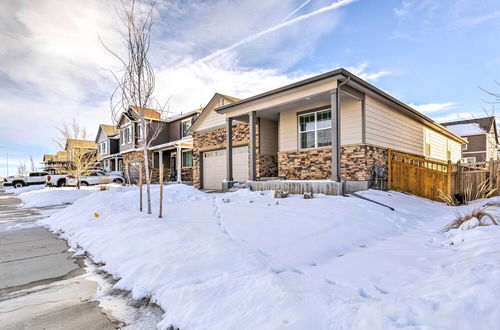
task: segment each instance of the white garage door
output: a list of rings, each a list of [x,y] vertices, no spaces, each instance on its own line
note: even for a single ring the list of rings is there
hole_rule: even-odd
[[[225,149],[203,153],[203,189],[221,189],[223,180],[226,179],[226,150]],[[248,157],[248,147],[240,147],[236,148],[233,148],[233,177],[235,181],[247,181],[249,176]]]

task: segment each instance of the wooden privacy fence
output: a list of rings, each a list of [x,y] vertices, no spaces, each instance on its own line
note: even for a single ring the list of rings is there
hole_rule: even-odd
[[[491,185],[492,188],[496,188],[494,195],[500,195],[500,160],[492,160],[488,162],[468,163],[461,163],[459,162],[454,166],[454,170],[452,184],[452,189],[453,193],[463,193],[468,190],[471,195],[475,197],[478,188],[483,182],[488,181]]]
[[[445,162],[425,159],[388,150],[388,189],[396,190],[410,193],[419,196],[435,200],[439,200],[439,192],[441,191],[448,194],[452,193],[452,166],[451,162]]]
[[[388,150],[388,189],[396,190],[410,193],[419,196],[439,201],[440,191],[449,195],[453,195],[459,193],[464,193],[467,189],[471,195],[475,196],[478,186],[487,180],[491,182],[492,188],[496,188],[495,195],[500,195],[500,160],[478,163],[454,163],[435,160],[430,160],[401,153]]]

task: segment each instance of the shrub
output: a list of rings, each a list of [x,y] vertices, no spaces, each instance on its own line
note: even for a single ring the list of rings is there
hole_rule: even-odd
[[[100,184],[99,186],[99,190],[101,191],[105,191],[109,189],[109,186],[106,184]]]
[[[305,192],[303,195],[304,199],[310,199],[314,198],[314,194],[311,192]]]
[[[477,187],[474,194],[473,184],[469,182],[462,192],[453,196],[443,192],[444,191],[438,190],[439,194],[439,199],[449,205],[453,206],[462,204],[466,204],[471,201],[481,199],[492,197],[497,190],[494,186],[491,180],[488,178],[480,183]],[[460,198],[457,198],[457,195],[460,195]]]
[[[274,198],[287,198],[289,196],[289,192],[287,191],[280,190],[276,190],[274,194]]]
[[[476,226],[480,226],[497,225],[499,224],[496,218],[490,213],[485,211],[493,206],[482,206],[467,210],[465,213],[461,214],[457,212],[455,219],[444,227],[442,231],[448,231],[452,229],[456,229],[460,228],[463,230],[475,228]]]

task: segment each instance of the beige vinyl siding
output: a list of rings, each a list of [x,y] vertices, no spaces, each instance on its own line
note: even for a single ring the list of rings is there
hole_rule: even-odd
[[[270,108],[275,106],[293,102],[317,94],[331,91],[335,89],[337,85],[337,79],[326,79],[326,80],[309,84],[296,89],[290,90],[260,99],[245,103],[240,106],[236,105],[231,112],[231,116],[235,117],[239,115],[245,114],[251,111],[259,111]]]
[[[362,143],[362,105],[361,101],[356,100],[352,99],[342,99],[341,104],[341,145],[357,144]]]
[[[488,134],[486,135],[487,147],[487,159],[488,161],[491,159],[495,160],[498,159],[498,153],[494,134]]]
[[[453,162],[456,162],[462,159],[462,149],[461,144],[448,138],[448,150],[450,151],[451,159],[449,159]]]
[[[210,111],[196,130],[196,131],[200,131],[225,125],[225,115],[217,113],[214,109],[210,109]]]
[[[356,100],[343,101],[343,99],[341,109],[341,145],[356,144],[362,143],[362,131],[361,108],[361,102]],[[303,110],[289,111],[280,113],[279,130],[279,151],[291,151],[299,149],[298,140],[298,129],[297,112],[304,111]]]
[[[260,150],[261,154],[267,155],[272,154],[276,154],[278,150],[278,125],[277,121],[268,120],[268,119],[261,118],[259,123],[260,123],[259,129],[260,129],[259,135],[260,143]]]
[[[386,105],[366,95],[366,103],[365,107],[366,115],[366,143],[378,146],[418,155],[424,155],[424,132],[422,124],[400,113]]]

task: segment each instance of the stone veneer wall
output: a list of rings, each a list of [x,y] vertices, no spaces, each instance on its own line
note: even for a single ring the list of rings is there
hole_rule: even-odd
[[[126,169],[127,168],[127,164],[134,163],[139,163],[143,164],[144,160],[143,151],[132,151],[134,152],[125,153],[122,155],[123,159],[124,173]],[[149,167],[151,175],[151,182],[159,182],[159,169],[155,168],[153,168],[153,165],[152,152],[149,152],[148,163],[149,161]],[[144,172],[144,165],[142,165],[143,169]]]
[[[257,178],[274,177],[278,177],[278,159],[277,155],[263,155],[257,154],[256,165],[256,172]]]
[[[295,180],[318,180],[331,178],[331,147],[284,152],[278,153],[278,176],[283,179]],[[374,165],[377,164],[387,167],[387,149],[377,147],[370,145],[361,145],[349,145],[341,147],[341,176],[343,180],[352,181],[374,180]]]

